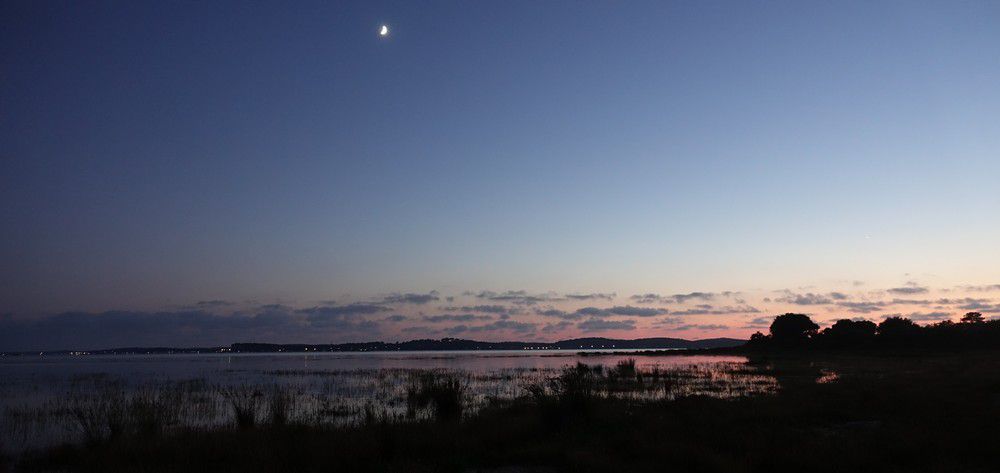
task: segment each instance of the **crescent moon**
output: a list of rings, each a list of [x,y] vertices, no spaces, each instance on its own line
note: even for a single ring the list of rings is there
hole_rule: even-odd
[[[381,36],[387,36],[389,32],[387,25],[382,25],[380,29],[379,34]]]

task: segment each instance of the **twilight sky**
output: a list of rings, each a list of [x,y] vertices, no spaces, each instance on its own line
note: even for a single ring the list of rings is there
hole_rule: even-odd
[[[321,342],[454,336],[479,339],[549,340],[583,335],[708,337],[745,336],[767,325],[761,319],[786,311],[810,312],[818,321],[903,314],[928,323],[973,310],[1000,315],[1000,2],[968,1],[347,2],[73,2],[13,0],[0,5],[0,349],[100,348],[136,344],[202,345],[248,340]],[[390,36],[379,38],[380,24],[389,24]]]

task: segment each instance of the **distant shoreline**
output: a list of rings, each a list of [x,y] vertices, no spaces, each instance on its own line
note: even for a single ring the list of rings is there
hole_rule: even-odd
[[[570,351],[603,350],[699,350],[742,346],[747,340],[727,338],[692,340],[672,338],[613,339],[605,338],[582,338],[549,342],[522,342],[518,341],[488,342],[450,338],[437,340],[414,340],[403,342],[376,342],[329,344],[281,344],[259,343],[235,343],[228,346],[183,348],[169,347],[127,347],[91,350],[44,350],[0,352],[0,356],[35,356],[58,355],[78,356],[99,355],[127,355],[160,354],[164,355],[185,354],[282,353],[393,352],[452,351]]]

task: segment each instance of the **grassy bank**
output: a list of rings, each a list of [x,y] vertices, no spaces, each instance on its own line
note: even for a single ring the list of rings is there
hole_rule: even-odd
[[[428,379],[426,393],[415,396],[415,407],[443,402],[445,415],[419,422],[388,422],[373,418],[357,426],[338,428],[271,422],[209,430],[187,429],[165,435],[154,431],[24,454],[16,463],[17,471],[619,471],[822,471],[996,471],[1000,458],[991,436],[1000,417],[1000,352],[989,352],[914,356],[786,355],[754,359],[754,363],[777,378],[781,389],[775,394],[724,399],[696,396],[656,401],[606,395],[610,389],[635,390],[636,383],[653,384],[648,374],[631,372],[628,366],[588,373],[585,368],[571,368],[548,384],[534,387],[530,396],[464,416],[454,412],[456,391]]]

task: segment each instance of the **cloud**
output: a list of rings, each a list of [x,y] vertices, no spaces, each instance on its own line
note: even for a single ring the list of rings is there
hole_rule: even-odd
[[[958,307],[963,310],[985,313],[1000,313],[1000,304],[992,304],[982,300],[969,300],[968,302]]]
[[[769,328],[774,318],[772,317],[758,317],[749,321],[741,328],[748,329],[762,329]]]
[[[314,327],[332,329],[343,331],[357,331],[370,332],[375,330],[378,326],[377,322],[358,317],[389,310],[389,308],[384,306],[368,304],[352,304],[342,306],[320,306],[297,310],[296,313],[305,314],[307,322]]]
[[[725,306],[717,308],[707,304],[702,304],[690,309],[676,311],[672,311],[671,314],[677,316],[702,315],[722,315],[738,313],[759,313],[760,310],[752,306],[747,305],[733,306]]]
[[[338,306],[319,306],[297,310],[296,312],[304,314],[319,316],[333,316],[348,315],[371,314],[390,310],[390,308],[385,306],[373,304],[357,303],[353,304]]]
[[[627,306],[616,306],[606,309],[610,314],[615,315],[627,316],[650,317],[658,315],[662,315],[668,313],[669,310],[657,308],[643,308],[630,306],[626,305]]]
[[[674,328],[674,330],[683,331],[694,329],[701,330],[725,330],[730,328],[726,325],[716,324],[696,324],[694,325],[685,325]]]
[[[648,308],[629,306],[616,306],[608,308],[602,308],[590,306],[581,308],[571,312],[551,308],[535,312],[543,316],[560,318],[567,320],[579,320],[587,317],[598,318],[602,318],[616,316],[626,316],[649,317],[666,314],[670,311],[660,308]]]
[[[941,312],[914,312],[910,313],[907,317],[915,321],[933,321],[948,320],[951,318],[951,314],[946,312]]]
[[[502,305],[467,305],[465,306],[455,306],[441,307],[442,310],[457,312],[473,312],[499,314],[513,315],[521,313],[521,309]]]
[[[198,301],[195,305],[195,307],[204,308],[214,308],[234,305],[234,303],[229,301],[223,300],[208,300],[204,301]]]
[[[534,323],[519,322],[508,320],[500,320],[489,324],[476,326],[460,325],[444,329],[446,333],[453,335],[464,333],[491,332],[494,331],[508,331],[521,334],[531,333],[535,331],[538,324]]]
[[[959,286],[964,290],[972,292],[987,292],[1000,291],[1000,284],[993,284],[989,285],[985,285],[973,286],[975,285]]]
[[[406,293],[394,293],[386,296],[382,299],[382,303],[389,304],[396,304],[401,303],[422,305],[430,302],[439,300],[439,293],[436,291],[432,291],[426,294]]]
[[[889,305],[930,305],[934,302],[929,300],[923,299],[907,299],[893,298],[889,303]]]
[[[668,296],[663,296],[653,293],[640,294],[631,296],[630,299],[638,303],[648,304],[651,303],[685,303],[690,300],[694,300],[711,301],[716,297],[716,293],[706,292],[692,292],[684,294],[676,294]],[[722,295],[734,295],[739,293],[727,291]]]
[[[836,305],[844,308],[851,312],[858,313],[870,313],[882,310],[889,305],[887,302],[881,301],[874,301],[870,302],[864,301],[859,301],[855,302],[849,301],[844,301],[836,303]]]
[[[664,302],[664,297],[654,293],[648,293],[644,294],[639,294],[631,296],[630,299],[638,303],[643,304],[660,303]]]
[[[401,322],[409,319],[405,316],[396,314],[398,315],[393,315],[389,316],[384,319],[383,320],[387,322]]]
[[[826,295],[810,293],[798,294],[785,290],[786,296],[774,299],[778,302],[788,303],[798,305],[823,305],[832,303],[834,298]],[[843,296],[841,293],[835,293],[839,296]],[[845,297],[839,298],[844,300]]]
[[[581,317],[578,313],[571,313],[566,311],[553,308],[547,308],[549,309],[540,310],[536,312],[539,315],[547,317],[552,317],[570,320],[575,320]]]
[[[684,303],[688,301],[693,299],[705,301],[710,301],[715,298],[715,294],[708,292],[692,292],[685,294],[675,294],[671,297],[675,302],[680,303]]]
[[[616,293],[591,293],[587,294],[566,294],[565,297],[572,300],[595,300],[599,299],[604,300],[612,300],[616,297]]]
[[[284,343],[312,343],[352,341],[360,335],[371,336],[378,333],[380,325],[357,314],[295,311],[281,305],[266,305],[251,310],[223,315],[200,310],[190,310],[147,312],[138,311],[66,312],[41,318],[17,320],[0,320],[0,350],[20,351],[29,350],[93,349],[144,346],[201,347],[224,346],[237,342],[254,341]]]
[[[653,321],[652,325],[657,327],[672,326],[683,325],[685,321],[681,318],[677,317],[664,317]]]
[[[605,320],[597,318],[591,318],[577,324],[577,328],[585,332],[613,330],[634,330],[636,322],[630,319],[626,320]]]
[[[885,290],[889,293],[893,294],[904,295],[923,294],[929,291],[927,287],[920,286],[919,284],[913,281],[908,281],[905,285],[901,287],[892,288]]]
[[[440,315],[426,316],[421,317],[424,321],[436,323],[449,321],[452,322],[465,322],[481,320],[491,320],[492,316],[487,315],[465,314],[460,314],[456,315],[452,314],[444,314]]]
[[[437,330],[430,327],[424,326],[412,326],[408,327],[404,327],[401,331],[405,333],[437,333]]]
[[[518,291],[506,291],[502,293],[498,293],[491,291],[482,291],[478,293],[466,293],[466,295],[472,295],[477,298],[493,301],[508,302],[520,305],[533,305],[542,302],[564,300],[551,293],[534,295],[522,290]]]
[[[547,324],[542,327],[540,331],[547,333],[553,333],[560,332],[572,326],[572,322],[566,321],[559,321],[561,322]]]

